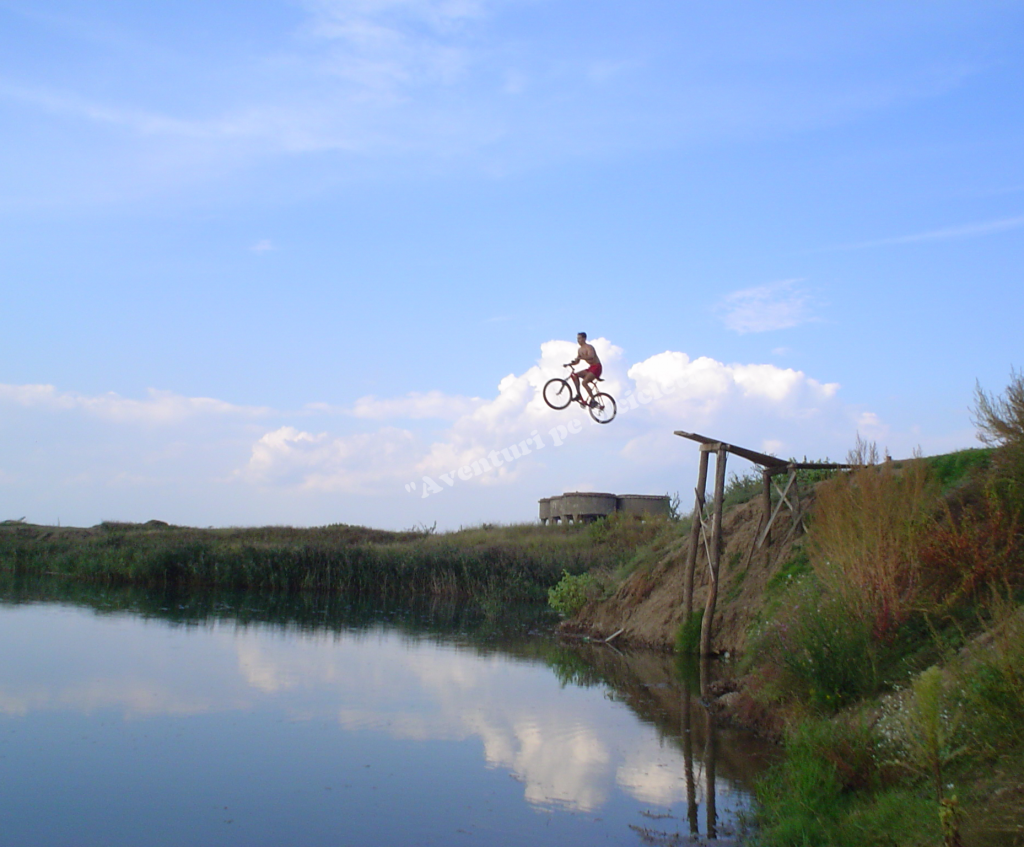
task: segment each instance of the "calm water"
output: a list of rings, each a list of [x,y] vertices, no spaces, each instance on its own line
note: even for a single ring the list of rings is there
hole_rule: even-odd
[[[369,845],[641,845],[674,833],[730,833],[737,811],[748,806],[750,781],[763,762],[763,749],[735,734],[709,733],[704,709],[686,697],[673,659],[659,654],[620,654],[605,646],[560,643],[540,619],[476,615],[463,609],[379,610],[225,597],[179,598],[93,592],[55,600],[37,589],[0,595],[0,844],[5,845]]]

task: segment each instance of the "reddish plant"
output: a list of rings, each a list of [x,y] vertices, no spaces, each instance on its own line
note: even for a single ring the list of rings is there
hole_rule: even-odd
[[[976,595],[979,589],[1016,581],[1020,574],[1020,566],[1024,559],[1024,547],[1017,518],[997,503],[989,502],[985,507],[968,509],[956,517],[949,511],[933,528],[919,552],[920,561],[932,584],[931,589],[948,604]]]

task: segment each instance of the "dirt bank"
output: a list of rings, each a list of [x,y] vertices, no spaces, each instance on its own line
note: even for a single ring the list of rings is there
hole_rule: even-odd
[[[771,578],[790,558],[794,545],[803,539],[795,533],[783,541],[790,528],[788,517],[783,515],[772,531],[777,541],[769,547],[755,548],[756,540],[763,522],[763,509],[759,498],[729,510],[723,518],[723,551],[720,568],[720,583],[713,632],[713,647],[716,652],[736,654],[744,651],[748,629],[763,607],[766,586]],[[621,629],[616,641],[671,650],[683,616],[685,569],[688,541],[684,536],[653,568],[635,570],[610,597],[587,604],[578,615],[563,625],[566,630],[584,633],[596,638],[607,638]],[[698,556],[695,580],[694,609],[703,608],[706,601],[709,581],[706,554],[702,548]]]

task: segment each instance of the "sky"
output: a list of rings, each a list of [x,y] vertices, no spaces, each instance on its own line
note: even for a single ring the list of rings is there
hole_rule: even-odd
[[[0,518],[66,526],[155,519],[196,526],[363,524],[392,529],[536,521],[537,499],[575,490],[679,495],[684,512],[692,506],[698,447],[672,432],[691,431],[778,456],[842,461],[859,436],[898,458],[978,446],[971,413],[976,385],[998,394],[1022,364],[1020,323],[1024,308],[1024,2],[619,2],[568,0],[228,0],[217,2],[0,0]],[[575,333],[586,331],[605,365],[604,390],[618,398],[619,417],[599,427],[579,408],[548,410],[539,389],[575,356]],[[743,475],[754,466],[733,457],[728,472]]]

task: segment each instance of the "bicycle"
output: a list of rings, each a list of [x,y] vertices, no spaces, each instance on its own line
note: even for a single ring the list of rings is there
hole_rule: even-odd
[[[559,410],[567,408],[571,402],[575,401],[588,410],[594,421],[601,424],[607,424],[613,420],[617,412],[616,402],[611,395],[601,392],[595,392],[590,402],[585,401],[579,393],[574,396],[574,388],[569,379],[557,377],[548,381],[544,386],[542,394],[545,401],[552,409]],[[601,382],[603,378],[599,377],[594,381]],[[579,372],[571,371],[570,378],[574,374]]]

